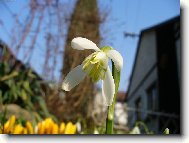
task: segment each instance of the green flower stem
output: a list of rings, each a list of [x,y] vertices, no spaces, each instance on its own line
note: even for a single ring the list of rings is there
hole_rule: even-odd
[[[120,71],[118,71],[115,67],[114,63],[112,61],[112,74],[114,79],[115,87],[115,93],[112,104],[111,106],[108,106],[108,110],[106,122],[106,134],[113,134],[114,117],[114,109],[116,101],[116,98],[119,86],[120,78]]]

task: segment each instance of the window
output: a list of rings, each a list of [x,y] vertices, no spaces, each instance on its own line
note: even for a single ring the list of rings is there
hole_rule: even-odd
[[[152,111],[156,111],[157,109],[158,98],[157,97],[157,87],[155,82],[154,84],[153,84],[148,88],[147,93],[147,106],[148,110]]]

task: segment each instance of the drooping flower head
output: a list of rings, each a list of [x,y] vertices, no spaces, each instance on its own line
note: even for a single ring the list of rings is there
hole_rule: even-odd
[[[82,64],[76,67],[71,71],[68,74],[63,81],[62,85],[62,89],[66,91],[69,91],[81,82],[84,78],[87,75],[92,78],[93,81],[96,82],[100,80],[102,80],[102,94],[105,100],[107,105],[110,106],[113,100],[113,99],[115,92],[115,87],[114,80],[109,67],[108,64],[108,59],[111,58],[114,63],[117,70],[119,71],[122,69],[123,65],[123,59],[120,53],[113,49],[112,47],[106,46],[100,49],[96,46],[96,44],[89,40],[85,38],[79,37],[72,39],[71,45],[73,49],[82,50],[88,49],[92,49],[96,51],[95,52],[88,56],[82,63]]]

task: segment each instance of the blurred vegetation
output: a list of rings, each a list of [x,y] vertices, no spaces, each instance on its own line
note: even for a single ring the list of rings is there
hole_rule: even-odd
[[[32,69],[23,65],[18,61],[12,57],[10,57],[10,54],[7,47],[5,45],[3,48],[3,52],[2,59],[0,62],[0,110],[3,111],[7,110],[7,115],[11,114],[12,112],[16,112],[17,109],[18,111],[17,112],[26,116],[32,116],[29,118],[35,121],[39,121],[46,117],[52,117],[56,120],[49,112],[46,106],[45,99],[41,96],[45,94],[45,89],[48,85],[47,84],[42,82],[42,81],[38,75],[32,71]]]

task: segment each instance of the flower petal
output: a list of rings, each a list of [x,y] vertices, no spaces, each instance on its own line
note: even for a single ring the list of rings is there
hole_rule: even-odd
[[[80,65],[76,67],[70,71],[63,81],[62,85],[62,89],[66,91],[69,91],[77,85],[83,80],[86,75],[85,71],[84,73],[82,69],[83,65]]]
[[[114,50],[109,50],[107,53],[108,57],[112,59],[115,65],[115,66],[119,72],[122,68],[123,66],[123,59],[121,55],[118,51]]]
[[[96,51],[100,51],[100,50],[96,45],[96,44],[89,40],[85,38],[80,37],[76,37],[78,38],[74,38],[71,42],[71,45],[73,49],[81,50],[88,49],[94,49]]]
[[[102,80],[102,93],[103,97],[105,100],[107,106],[110,106],[112,103],[115,92],[115,86],[113,77],[109,68],[108,66],[104,80]]]

